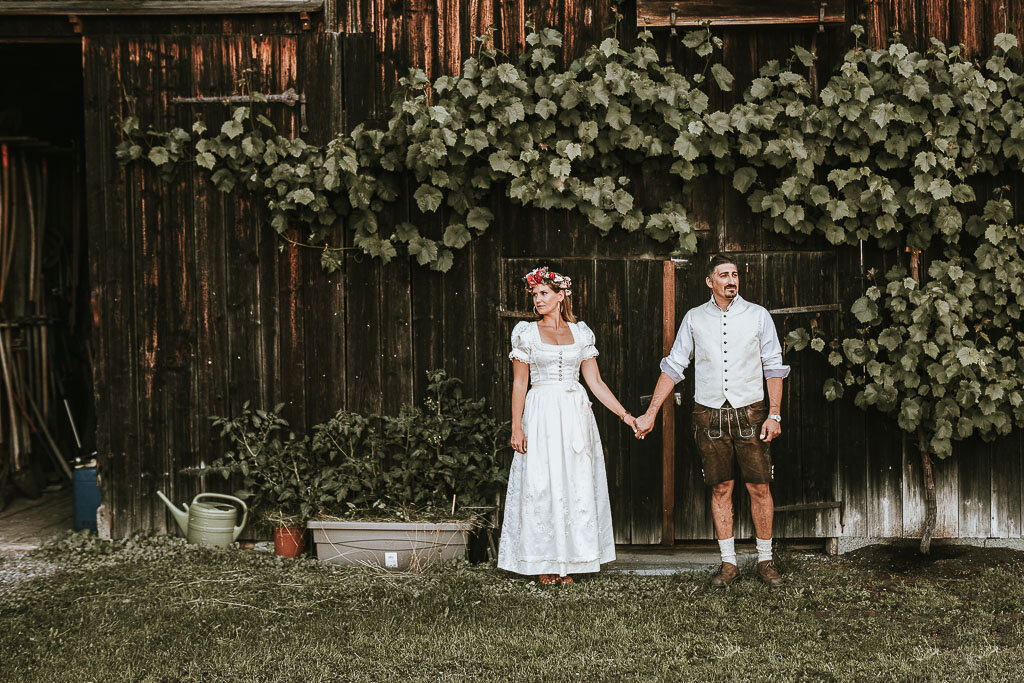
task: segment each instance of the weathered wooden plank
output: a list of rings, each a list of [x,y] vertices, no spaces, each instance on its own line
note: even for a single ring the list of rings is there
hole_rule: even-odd
[[[922,18],[916,0],[886,0],[889,6],[890,25],[888,30],[900,33],[900,40],[911,47],[924,44],[927,39],[923,34],[921,22]]]
[[[922,468],[920,455],[913,440],[903,439],[902,446],[903,465],[902,474],[903,536],[912,538],[921,536],[925,517],[925,506]],[[939,509],[948,504],[950,500],[946,499],[939,502]],[[938,502],[940,498],[936,489],[936,497]]]
[[[104,0],[5,0],[0,6],[0,15],[100,15],[104,16],[121,15],[159,15],[244,14],[317,12],[322,9],[325,0]]]
[[[174,499],[184,499],[195,487],[195,481],[179,473],[180,468],[197,464],[199,417],[196,407],[181,399],[197,395],[196,377],[197,365],[196,285],[195,252],[194,196],[189,173],[170,182],[161,183],[157,227],[163,241],[156,260],[148,266],[154,269],[159,289],[158,304],[163,308],[159,323],[158,372],[157,380],[159,399],[153,407],[154,420],[146,428],[156,433],[159,448],[150,454],[151,488],[180,493]],[[164,93],[190,70],[191,53],[188,42],[179,38],[164,38],[155,43],[156,53],[152,62],[155,81],[154,92]],[[150,490],[143,493],[151,515],[155,520],[166,521],[166,511]],[[159,107],[167,112],[165,122],[185,126],[190,123],[186,115],[168,110],[166,97],[161,97]]]
[[[673,13],[676,26],[698,26],[709,20],[712,25],[752,25],[841,23],[845,22],[846,3],[842,0],[823,0],[824,12],[819,12],[818,4],[799,0],[775,0],[770,3],[748,0],[637,0],[637,22],[639,26],[671,26]]]
[[[951,34],[951,17],[950,13],[951,5],[957,0],[928,0],[922,4],[922,10],[920,20],[921,26],[920,31],[922,36],[926,41],[935,38],[945,43],[949,42]]]
[[[402,65],[419,68],[423,70],[431,82],[437,75],[437,48],[436,41],[438,37],[437,26],[437,4],[426,0],[406,0],[402,19],[404,39],[402,51]]]
[[[588,281],[588,297],[591,301],[585,320],[594,332],[599,353],[598,362],[602,378],[627,409],[637,416],[643,410],[637,402],[637,396],[627,396],[627,377],[634,372],[646,377],[651,374],[649,369],[637,367],[631,355],[625,327],[625,313],[628,307],[625,299],[626,261],[593,261],[575,264],[574,275],[582,283]],[[594,407],[602,440],[616,542],[629,543],[631,524],[628,458],[630,443],[634,438],[615,416],[595,402]]]
[[[244,14],[240,15],[224,14],[203,15],[197,14],[139,15],[75,15],[80,22],[81,34],[94,36],[105,35],[115,36],[176,35],[214,35],[222,37],[235,36],[302,34],[323,31],[323,14],[316,12],[307,14],[305,21],[298,13]]]
[[[443,325],[445,329],[460,329],[460,334],[443,334],[443,360],[445,369],[452,375],[463,380],[465,390],[471,395],[476,395],[475,369],[477,364],[477,332],[480,326],[476,316],[475,299],[486,280],[478,282],[475,277],[475,253],[469,249],[463,249],[456,252],[452,268],[441,277],[442,287],[440,292],[422,293],[422,295],[441,298],[443,307]]]
[[[460,19],[461,35],[461,40],[464,50],[464,59],[477,52],[477,44],[473,42],[474,37],[489,36],[495,27],[495,3],[491,0],[469,0],[460,4],[463,12]],[[484,47],[490,47],[493,41],[489,40]]]
[[[419,268],[408,258],[400,258],[387,265],[376,268],[379,273],[382,299],[381,311],[382,319],[379,324],[382,391],[381,407],[386,414],[396,414],[402,405],[414,402],[417,396],[414,391],[418,377],[426,371],[414,363],[412,269]],[[439,290],[415,292],[425,300],[438,299],[443,295]]]
[[[427,380],[426,374],[428,370],[444,368],[446,364],[445,345],[446,330],[445,325],[443,291],[445,284],[444,277],[441,273],[413,264],[411,268],[412,296],[412,355],[414,374],[412,379],[414,396],[421,397],[425,395]],[[426,216],[410,209],[411,221],[420,227],[421,232],[435,239],[440,237],[442,216]],[[411,187],[406,196],[411,197]]]
[[[402,3],[396,3],[385,0],[373,0],[370,32],[377,43],[374,51],[377,56],[376,64],[377,76],[371,82],[376,84],[374,95],[376,100],[374,112],[385,112],[389,95],[396,85],[400,77],[404,76],[409,65],[405,61],[405,35]],[[350,63],[352,56],[346,50],[346,64]]]
[[[474,241],[470,248],[474,253],[472,278],[489,286],[478,285],[474,299],[475,313],[478,327],[476,331],[477,363],[474,369],[476,395],[489,397],[496,415],[503,421],[507,416],[497,411],[499,394],[503,397],[512,390],[509,386],[498,386],[497,381],[502,374],[495,369],[506,368],[510,365],[505,347],[507,339],[502,337],[502,328],[498,321],[498,311],[501,306],[503,277],[502,268],[501,237],[498,225],[492,225],[485,235]],[[491,198],[491,211],[497,216],[501,213],[498,202],[492,193]]]
[[[694,374],[691,367],[684,375],[684,381],[676,385],[674,391],[680,395],[682,401],[676,412],[676,515],[675,526],[676,538],[681,540],[714,539],[715,535],[710,508],[710,489],[704,484],[701,457],[695,443],[692,416],[694,397]],[[676,330],[689,309],[706,302],[709,295],[705,280],[704,258],[695,258],[692,263],[679,266],[676,273]],[[651,381],[649,387],[644,390],[645,394],[652,392],[655,382]],[[661,373],[657,368],[651,368],[650,374],[656,377]],[[647,406],[643,405],[640,409],[645,410]]]
[[[151,516],[152,508],[144,498],[152,484],[151,458],[159,457],[158,422],[160,416],[158,386],[160,371],[158,353],[166,327],[162,325],[163,314],[160,297],[158,260],[163,236],[160,227],[160,203],[163,192],[156,171],[147,165],[133,170],[130,228],[136,237],[130,242],[136,266],[133,277],[137,295],[133,314],[141,333],[137,336],[138,372],[138,410],[141,429],[138,450],[130,454],[128,474],[134,487],[131,511],[134,523],[143,528],[164,528],[166,515]],[[156,69],[153,61],[157,46],[150,40],[127,41],[127,61],[123,63],[121,76],[136,87],[136,105],[141,115],[162,120],[155,81]]]
[[[806,503],[838,501],[838,452],[835,438],[838,415],[836,405],[823,399],[822,387],[825,380],[833,375],[833,368],[822,355],[811,353],[804,359],[800,379],[803,383],[800,405],[800,423],[802,471],[801,478]],[[832,249],[821,253],[799,254],[796,262],[798,290],[808,296],[818,296],[820,301],[839,302],[839,293],[836,252]],[[838,536],[839,522],[837,511],[833,509],[801,514],[805,525],[799,532],[805,537]],[[815,312],[793,316],[804,325],[815,325],[824,332],[827,339],[838,334],[838,314],[834,312]],[[778,330],[783,337],[791,321]]]
[[[509,54],[520,54],[525,44],[525,0],[495,0],[496,8],[494,13],[497,27],[495,47]]]
[[[227,310],[228,306],[227,230],[219,219],[222,215],[220,195],[204,173],[188,172],[186,185],[188,193],[182,200],[192,199],[189,205],[191,232],[193,236],[194,285],[196,300],[194,321],[196,338],[194,404],[194,432],[192,440],[195,450],[193,457],[174,464],[175,468],[205,466],[220,452],[219,430],[214,430],[209,419],[209,415],[229,415],[228,389],[229,385]],[[202,39],[183,43],[186,55],[182,80],[192,87],[201,87],[211,71],[211,65],[217,58]],[[176,492],[165,491],[174,501],[190,500],[205,486],[205,482],[191,477],[179,477]],[[187,121],[194,113],[187,108],[175,108],[180,121]]]
[[[631,366],[639,370],[630,373],[626,386],[626,396],[638,397],[651,391],[661,357],[661,261],[634,261],[627,261],[626,272],[625,299],[629,304],[626,314],[630,345],[628,359]],[[644,440],[629,440],[630,502],[632,515],[631,524],[631,542],[635,544],[653,544],[661,541],[661,437],[659,428]]]
[[[324,421],[345,405],[346,368],[345,363],[345,269],[329,274],[320,265],[320,249],[302,248],[301,253],[301,271],[304,278],[302,305],[305,337],[303,367],[307,425],[311,427]],[[307,116],[310,132],[305,137],[315,144],[325,144],[344,129],[343,92],[347,84],[347,74],[343,73],[343,43],[337,34],[314,34],[299,42],[301,62],[298,71],[298,84],[307,95]],[[340,220],[328,241],[332,248],[343,245],[343,225]]]
[[[369,259],[350,255],[346,257],[345,272],[349,283],[358,282],[360,287],[348,287],[346,293],[345,312],[347,384],[347,409],[365,414],[380,412],[382,408],[381,298],[377,296],[368,296],[366,292],[382,290],[380,264]]]
[[[868,524],[866,535],[872,537],[899,537],[903,535],[902,502],[902,450],[901,445],[902,433],[892,421],[870,413],[867,417],[866,449],[867,453],[866,507]]]
[[[804,364],[809,354],[801,354],[785,359],[791,366],[791,375],[783,381],[784,390],[781,411],[783,418],[781,437],[771,443],[770,450],[774,471],[774,479],[771,488],[775,505],[793,505],[815,500],[807,497],[805,489],[802,439],[806,428],[802,409],[807,381]],[[757,279],[763,283],[763,294],[757,299],[750,299],[768,308],[791,306],[814,294],[803,289],[798,281],[798,255],[794,253],[767,254],[759,259],[761,265],[757,266]],[[773,533],[776,538],[793,538],[803,536],[802,530],[805,513],[792,512],[778,515],[775,519]],[[781,340],[790,329],[801,326],[807,321],[776,315],[773,319]],[[745,298],[751,295],[742,292],[745,283],[741,283],[741,293]],[[765,389],[765,401],[769,397]],[[821,300],[814,297],[816,303]]]
[[[195,322],[196,330],[196,383],[195,388],[196,432],[194,439],[199,455],[198,461],[187,464],[203,466],[221,449],[217,439],[219,431],[212,428],[209,415],[230,415],[229,392],[230,380],[228,311],[230,293],[229,278],[228,255],[228,242],[231,229],[219,220],[223,216],[221,195],[203,174],[192,173],[189,184],[194,196],[192,207],[192,223],[195,237],[193,241],[194,277],[196,296]],[[188,66],[193,80],[198,83],[199,74],[204,72],[202,42],[192,42]]]
[[[865,413],[854,406],[852,389],[847,388],[844,398],[836,402],[836,439],[840,498],[845,504],[844,524],[841,530],[845,536],[866,536],[868,531],[866,436],[867,426]],[[856,321],[849,312],[851,303],[862,294],[864,288],[862,263],[860,250],[856,248],[842,248],[837,251],[837,295],[845,313],[840,316],[838,333],[843,334],[855,328]]]
[[[345,260],[344,325],[345,332],[344,343],[346,378],[346,407],[350,410],[366,413],[379,412],[382,407],[383,382],[381,356],[381,307],[388,304],[385,296],[374,296],[374,292],[385,293],[380,274],[380,264],[348,250]],[[363,96],[367,81],[385,85],[382,74],[393,68],[393,51],[381,56],[382,62],[376,63],[377,75],[371,78],[368,72],[373,63],[367,56],[367,38],[363,36],[345,36],[343,46],[343,57],[345,125],[347,130],[374,117],[380,110],[380,100]],[[393,26],[392,18],[384,14],[384,2],[375,0],[372,5],[372,20],[377,41],[385,40],[385,36],[377,31]],[[352,247],[352,235],[346,226],[344,241],[346,247]],[[401,274],[392,284],[402,285]],[[398,369],[406,366],[392,358]],[[387,40],[394,38],[394,33],[388,33]],[[378,52],[383,43],[377,42]]]
[[[1022,473],[1020,452],[1021,444],[1021,436],[1019,432],[996,440],[992,447],[991,488],[992,493],[991,506],[990,536],[1004,538],[1020,538],[1022,534],[1021,504],[1022,500]]]
[[[463,47],[470,48],[470,44],[462,42],[462,16],[461,7],[463,3],[457,0],[441,0],[436,4],[435,15],[435,21],[437,40],[436,49],[436,60],[434,70],[436,76],[445,75],[455,75],[461,73],[461,67],[464,56]]]
[[[955,445],[954,455],[959,461],[959,533],[960,537],[983,538],[990,536],[992,516],[992,459],[991,446],[977,439],[972,439]]]
[[[267,357],[264,352],[274,328],[271,317],[265,318],[261,305],[261,290],[270,284],[261,282],[260,254],[268,251],[265,243],[269,242],[273,251],[274,236],[265,232],[253,203],[235,196],[221,194],[216,204],[216,213],[209,219],[213,225],[222,226],[226,237],[227,253],[231,255],[226,269],[226,336],[227,354],[220,360],[228,375],[228,403],[230,414],[236,415],[246,401],[259,408],[271,408],[273,404],[264,391],[263,365]],[[206,36],[197,39],[202,59],[194,66],[199,79],[195,86],[212,92],[234,82],[246,65],[242,60],[242,50],[237,40]],[[210,126],[220,126],[224,115],[222,110],[202,110]],[[203,175],[199,182],[209,182],[209,176]],[[214,449],[221,445],[215,442]]]
[[[932,537],[939,538],[950,538],[958,536],[959,522],[959,472],[960,464],[957,458],[943,460],[933,459],[933,475],[936,499],[936,527]],[[922,465],[920,453],[913,438],[907,438],[904,443],[903,456],[903,536],[916,538],[921,536],[925,515]]]
[[[947,459],[945,460],[933,460],[933,477],[935,486],[937,507],[935,538],[951,538],[959,536],[959,477],[960,463],[958,459]],[[918,479],[923,482],[923,475],[919,475]],[[920,464],[919,453],[916,461]]]
[[[88,225],[111,226],[110,230],[96,230],[87,242],[92,330],[96,353],[93,371],[98,472],[106,484],[99,489],[113,530],[122,528],[122,512],[125,508],[128,487],[123,485],[126,449],[132,447],[138,425],[133,412],[122,412],[124,407],[132,405],[134,397],[134,327],[130,312],[134,293],[131,277],[131,261],[125,249],[113,249],[114,245],[123,245],[122,238],[131,238],[124,220],[124,205],[115,191],[117,175],[108,151],[114,144],[109,118],[117,112],[115,72],[120,58],[119,45],[85,38],[83,42],[84,117],[86,129],[93,132],[84,139],[86,177],[88,182],[85,198]]]

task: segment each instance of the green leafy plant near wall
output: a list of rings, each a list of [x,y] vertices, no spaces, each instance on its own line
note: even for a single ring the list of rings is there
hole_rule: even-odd
[[[321,245],[325,269],[339,268],[344,225],[351,233],[351,247],[387,261],[403,249],[421,264],[447,271],[457,250],[486,230],[494,218],[488,207],[494,190],[525,206],[578,210],[602,234],[616,227],[648,234],[686,255],[696,251],[696,237],[684,207],[675,199],[645,207],[633,189],[644,175],[678,180],[679,197],[689,184],[712,171],[727,176],[771,229],[795,239],[820,233],[836,246],[871,239],[885,249],[907,249],[935,256],[924,280],[898,268],[872,275],[874,282],[851,309],[860,326],[851,338],[828,340],[817,327],[790,334],[791,349],[810,348],[827,356],[840,373],[824,387],[830,400],[855,387],[855,403],[897,418],[900,427],[917,438],[930,493],[931,455],[950,456],[954,441],[976,435],[989,439],[1024,424],[1024,339],[1020,314],[1024,291],[1024,238],[1006,198],[976,196],[986,177],[1020,169],[1024,158],[1024,79],[1016,37],[999,33],[992,57],[978,62],[936,41],[923,53],[897,42],[881,50],[860,46],[861,26],[852,27],[857,43],[819,93],[807,77],[816,56],[797,46],[788,60],[767,62],[736,105],[727,111],[710,110],[705,73],[723,90],[732,90],[734,77],[711,57],[721,44],[708,28],[687,33],[683,43],[706,60],[703,72],[689,77],[661,63],[646,31],[631,51],[609,37],[562,71],[554,68],[561,35],[549,29],[529,34],[525,52],[514,63],[487,49],[465,62],[460,76],[443,76],[430,84],[418,70],[401,80],[392,100],[392,116],[382,131],[361,126],[321,148],[279,136],[270,121],[250,108],[237,108],[216,134],[197,121],[191,130],[141,131],[136,117],[123,120],[125,139],[116,152],[125,163],[144,157],[170,176],[185,162],[210,170],[213,183],[226,192],[240,185],[264,195],[273,228],[283,236],[302,228],[306,244]],[[411,215],[393,227],[378,222],[386,205],[408,199]],[[934,498],[927,514],[934,521]]]
[[[210,417],[229,447],[221,456],[194,474],[217,473],[227,478],[237,475],[242,487],[234,493],[248,502],[261,520],[279,526],[301,526],[314,516],[423,520],[482,517],[480,511],[494,507],[495,498],[507,483],[507,470],[502,457],[509,438],[509,422],[498,422],[485,399],[463,396],[461,381],[442,370],[427,371],[427,393],[422,405],[405,404],[397,415],[364,415],[340,409],[332,418],[312,428],[312,436],[293,433],[281,415],[282,404],[266,411],[251,408],[247,402],[235,417]]]

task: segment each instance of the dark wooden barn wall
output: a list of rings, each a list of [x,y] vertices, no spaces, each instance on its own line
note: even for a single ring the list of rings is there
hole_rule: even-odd
[[[172,23],[87,21],[85,51],[92,255],[98,367],[97,393],[105,502],[113,514],[113,534],[166,526],[168,519],[152,494],[157,488],[188,499],[200,484],[179,471],[214,458],[218,447],[205,417],[237,409],[246,400],[267,404],[285,401],[287,415],[298,428],[314,424],[338,408],[393,411],[422,395],[426,369],[442,366],[465,380],[469,392],[490,396],[501,415],[508,414],[508,333],[526,303],[517,277],[541,261],[572,273],[578,280],[577,313],[597,331],[603,376],[633,408],[657,377],[663,245],[623,234],[600,240],[573,214],[522,209],[495,197],[496,228],[458,255],[453,269],[443,276],[400,260],[387,265],[352,256],[335,276],[320,272],[315,253],[278,248],[253,201],[220,196],[198,175],[168,184],[140,166],[123,173],[113,162],[114,117],[125,112],[120,83],[137,96],[141,120],[188,125],[196,109],[168,104],[170,96],[230,92],[244,67],[257,68],[259,88],[277,91],[293,86],[310,96],[310,139],[323,142],[342,123],[383,116],[385,95],[409,66],[424,68],[431,77],[454,72],[473,49],[472,37],[493,28],[494,46],[513,53],[522,46],[527,25],[552,26],[566,34],[564,58],[570,60],[603,36],[614,15],[609,0],[582,2],[337,0],[326,3],[325,32],[305,32],[290,18],[251,20],[179,19]],[[921,522],[917,461],[904,453],[898,429],[849,406],[823,404],[818,389],[827,369],[809,358],[799,358],[785,395],[786,437],[775,449],[777,504],[845,500],[845,529],[834,511],[780,514],[776,528],[779,537],[915,535]],[[698,262],[711,251],[734,251],[746,272],[745,295],[772,308],[851,301],[862,291],[862,269],[891,262],[897,255],[836,250],[818,241],[796,246],[763,229],[728,183],[712,176],[686,199],[700,232],[700,255],[677,266],[677,317],[705,297]],[[959,458],[939,466],[940,535],[1021,536],[1021,444],[1019,435],[995,444],[969,444]],[[848,23],[863,22],[874,45],[892,28],[923,47],[931,34],[984,54],[996,33],[1024,19],[1024,2],[981,1],[848,2]],[[654,439],[638,444],[598,405],[619,542],[650,543],[660,539],[660,447]],[[818,47],[822,80],[850,44],[847,28],[732,27],[715,30],[725,40],[723,59],[743,87],[764,60],[786,55],[791,44]],[[686,433],[690,385],[683,383],[678,436],[676,532],[679,539],[712,537],[706,496]],[[780,332],[806,324],[812,314],[829,330],[843,324],[837,313],[779,315]],[[685,68],[695,67],[662,29],[655,42]],[[635,34],[635,5],[626,2],[618,35],[628,44]],[[392,208],[390,219],[430,223],[406,200]],[[272,119],[294,133],[298,112],[275,108]],[[711,87],[713,105],[728,106],[736,96]],[[740,492],[739,536],[752,534]],[[645,179],[644,193],[657,194],[657,180]]]
[[[189,173],[173,183],[141,165],[122,171],[111,156],[116,116],[129,113],[121,90],[136,98],[135,113],[158,126],[190,126],[197,109],[168,102],[173,96],[232,94],[243,70],[252,69],[255,88],[274,93],[293,87],[308,95],[307,116],[313,142],[323,142],[340,128],[345,40],[336,34],[272,35],[187,35],[155,36],[89,35],[84,42],[86,72],[90,226],[101,226],[90,244],[96,333],[98,434],[103,460],[104,490],[114,533],[165,526],[166,517],[151,495],[159,489],[184,499],[199,483],[179,471],[209,461],[216,448],[207,416],[237,410],[245,400],[264,406],[286,401],[289,415],[298,425],[326,418],[328,409],[345,405],[345,286],[341,274],[323,274],[316,251],[289,248],[281,252],[253,200],[220,195],[204,177]],[[298,135],[298,113],[283,107],[267,107],[267,112],[285,134]],[[210,126],[220,126],[226,108],[218,106],[204,108]]]

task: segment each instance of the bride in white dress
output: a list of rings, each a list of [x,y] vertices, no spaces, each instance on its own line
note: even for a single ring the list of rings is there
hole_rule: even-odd
[[[596,359],[595,335],[584,322],[576,322],[571,309],[571,279],[542,267],[524,277],[540,321],[517,323],[512,333],[513,388],[511,445],[516,452],[511,466],[498,557],[498,568],[526,575],[539,575],[541,583],[572,583],[571,573],[599,572],[600,565],[615,559],[614,540],[602,445],[588,395],[578,380],[581,372],[594,396],[636,432],[635,420],[602,381]]]

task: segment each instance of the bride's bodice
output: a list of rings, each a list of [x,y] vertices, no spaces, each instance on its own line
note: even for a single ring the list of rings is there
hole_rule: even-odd
[[[582,322],[568,324],[574,340],[572,344],[559,345],[542,342],[536,322],[520,322],[514,328],[511,336],[512,350],[509,357],[529,364],[531,385],[572,383],[578,381],[580,368],[583,361],[599,355],[595,345],[595,336],[588,326]]]

